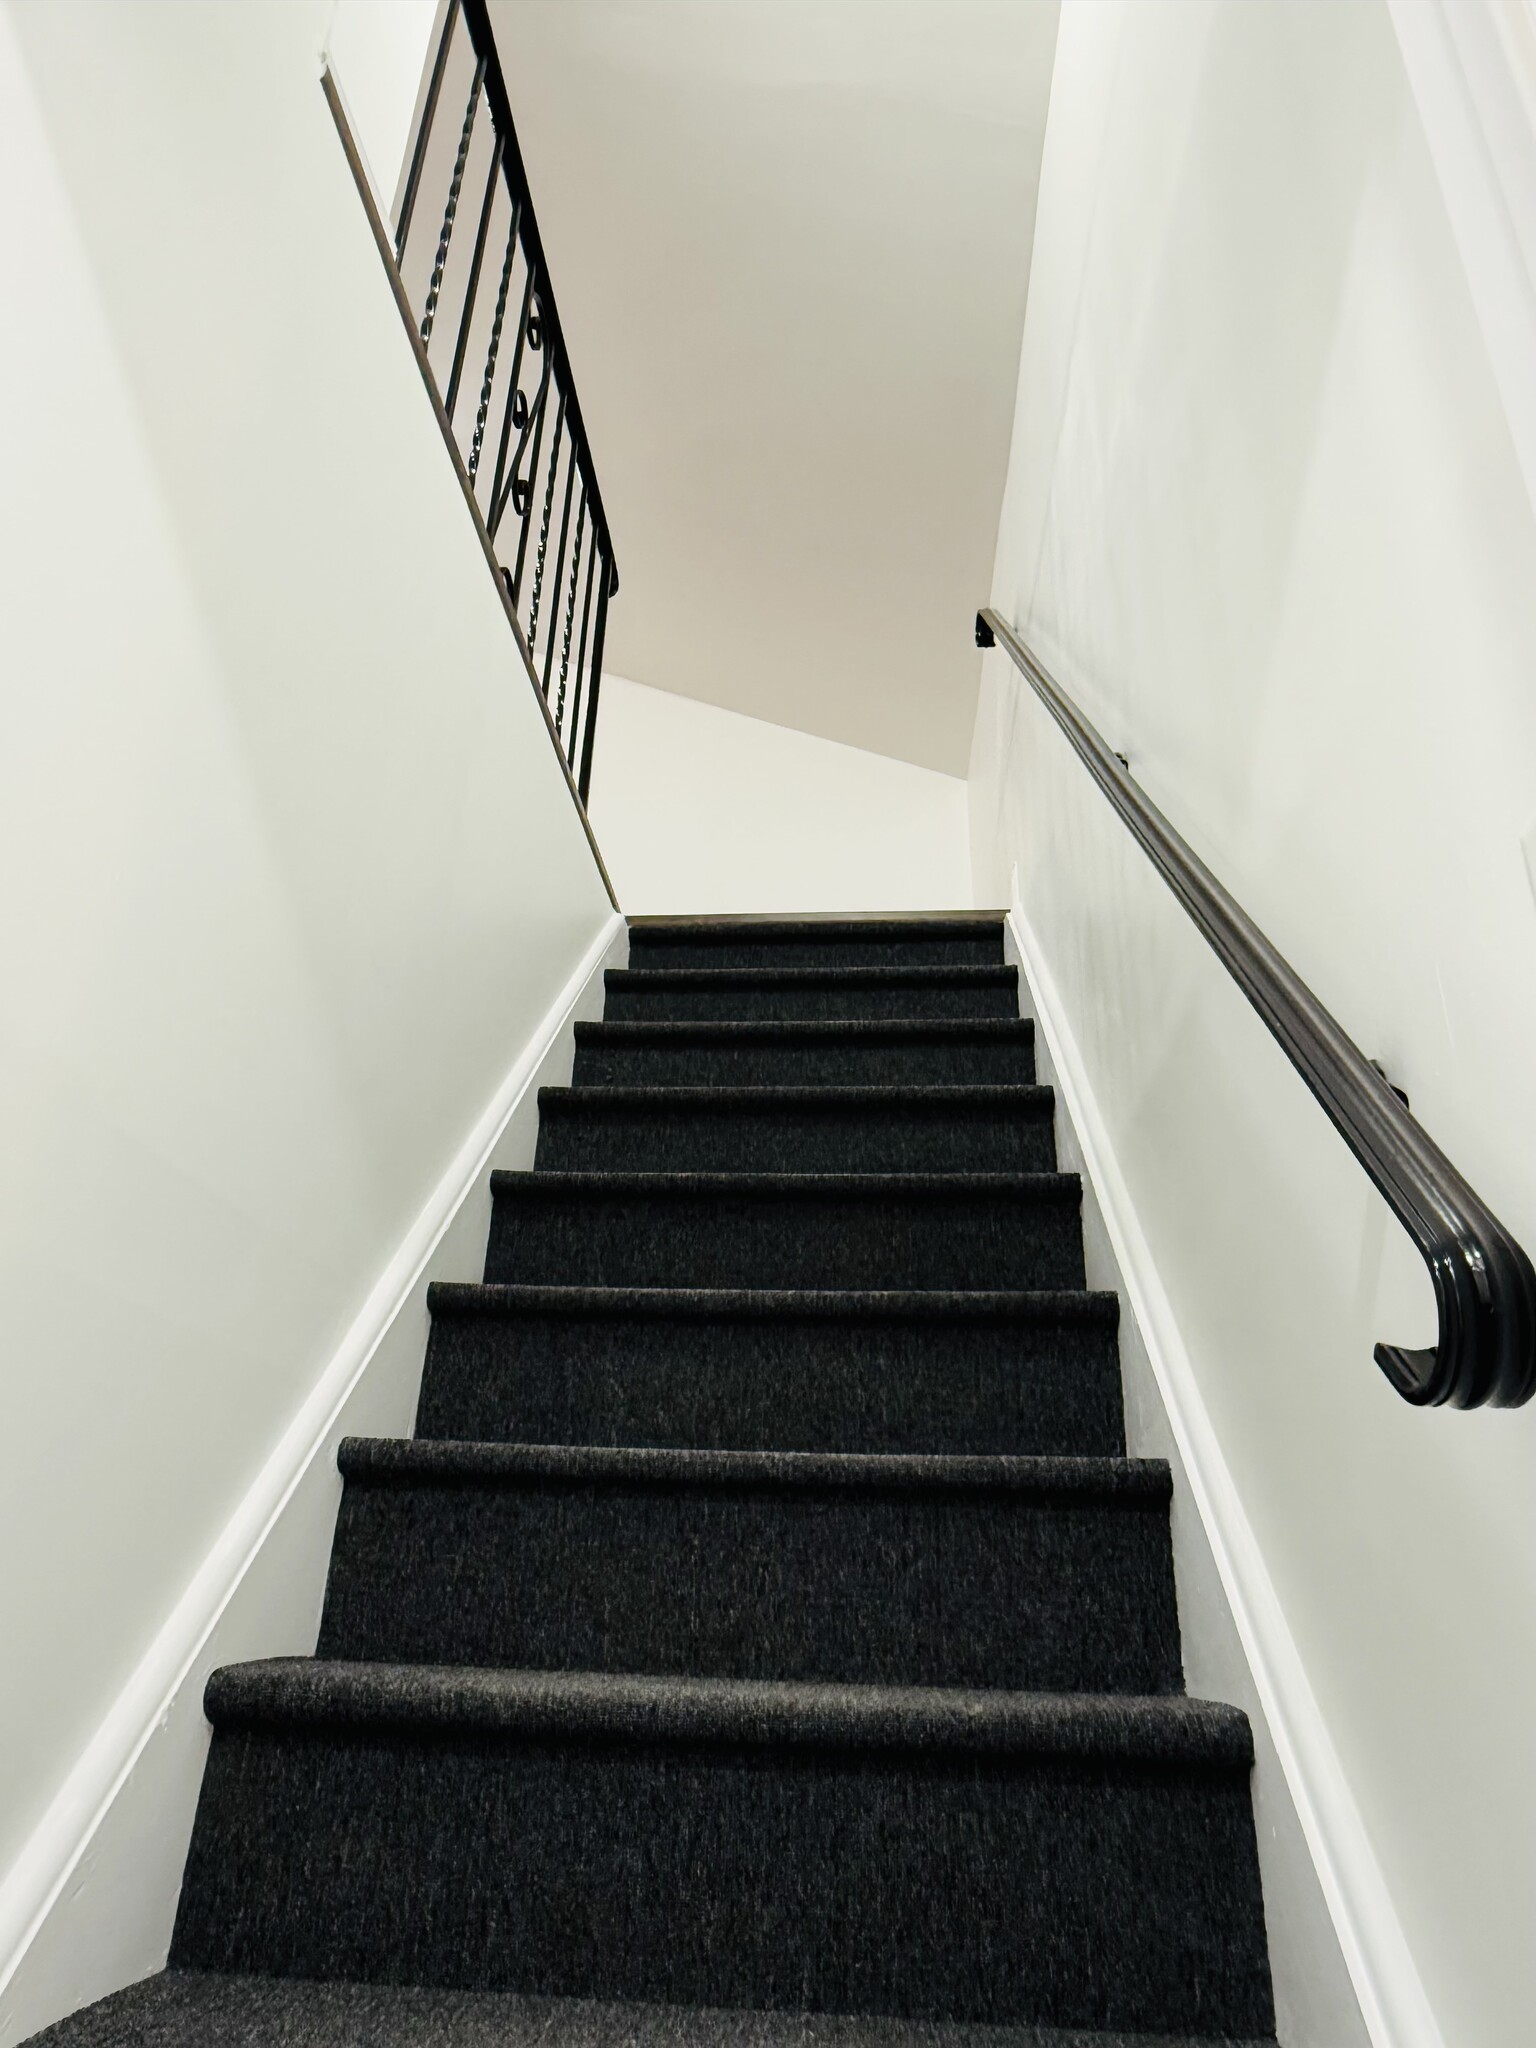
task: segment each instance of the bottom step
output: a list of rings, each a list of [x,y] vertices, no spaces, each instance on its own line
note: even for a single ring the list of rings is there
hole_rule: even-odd
[[[224,1669],[211,1678],[205,1701],[215,1729],[171,1949],[177,1967],[612,2000],[1233,2037],[1264,2036],[1273,2022],[1249,1783],[1251,1735],[1241,1712],[1203,1701],[426,1668],[293,1659]]]
[[[35,2038],[29,2048],[1274,2048],[1273,2041],[1217,2042],[1201,2037],[1003,2028],[594,2001],[169,1971],[101,2001]]]

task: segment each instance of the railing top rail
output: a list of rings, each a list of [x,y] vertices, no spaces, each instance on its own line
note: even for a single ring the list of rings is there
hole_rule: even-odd
[[[1414,1405],[1519,1406],[1536,1393],[1536,1274],[1528,1257],[1368,1059],[1130,775],[1129,771],[1046,668],[997,612],[987,607],[976,615],[977,645],[1004,647],[1107,798],[1244,992],[1408,1233],[1425,1261],[1434,1288],[1439,1320],[1438,1342],[1432,1350],[1378,1343],[1374,1358],[1396,1391]]]

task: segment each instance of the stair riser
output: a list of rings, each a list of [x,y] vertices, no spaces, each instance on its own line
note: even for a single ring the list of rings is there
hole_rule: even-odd
[[[892,1324],[828,1320],[527,1315],[513,1321],[439,1316],[432,1324],[416,1434],[439,1439],[751,1450],[1118,1455],[1124,1448],[1116,1332],[1100,1324]]]
[[[723,1678],[985,1687],[1072,1692],[1173,1693],[1182,1683],[1166,1505],[1137,1498],[1095,1502],[819,1494],[795,1496],[773,1489],[634,1488],[549,1481],[507,1485],[431,1484],[349,1478],[344,1492],[318,1653],[323,1657],[512,1668],[674,1673]]]
[[[1078,1201],[1054,1196],[1017,1200],[997,1192],[890,1199],[807,1194],[782,1197],[566,1194],[532,1184],[495,1196],[485,1275],[487,1282],[553,1285],[666,1287],[1038,1289],[1084,1286]]]
[[[863,1045],[847,1038],[824,1045],[625,1045],[584,1043],[578,1033],[573,1081],[576,1086],[836,1086],[1031,1085],[1035,1077],[1033,1050],[1026,1040],[1007,1040],[956,1045],[941,1041],[903,1045],[888,1042]]]
[[[1019,1015],[1016,990],[1000,984],[921,984],[914,986],[836,986],[713,988],[645,987],[643,982],[608,987],[604,1014],[607,1021],[729,1021],[734,1022],[914,1020],[933,1019],[1015,1018]]]
[[[180,1967],[702,2004],[1256,2036],[1270,2032],[1267,1963],[1246,1772],[1229,1768],[878,1755],[567,1740],[227,1727],[214,1734],[170,1958]]]
[[[749,937],[717,938],[706,941],[654,940],[637,930],[631,930],[629,964],[634,969],[763,969],[901,967],[1001,966],[1004,960],[1001,927],[971,937],[818,940],[812,937],[783,940],[755,940]]]
[[[656,1110],[565,1105],[542,1108],[535,1166],[546,1170],[821,1173],[1054,1171],[1056,1162],[1052,1115],[988,1105],[974,1109],[858,1108],[835,1110],[786,1107],[706,1110],[667,1105]]]

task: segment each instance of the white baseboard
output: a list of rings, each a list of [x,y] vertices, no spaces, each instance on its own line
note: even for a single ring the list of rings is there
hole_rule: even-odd
[[[348,1434],[409,1434],[413,1422],[428,1324],[426,1287],[438,1279],[477,1279],[482,1271],[490,1218],[489,1170],[532,1165],[539,1087],[570,1081],[575,1021],[601,1016],[604,969],[627,958],[627,926],[613,914],[499,1087],[381,1275],[349,1330],[49,1807],[0,1887],[0,2048],[165,1964],[209,1735],[201,1698],[211,1669],[243,1658],[313,1651],[340,1489],[334,1448]]]
[[[1256,1734],[1255,1815],[1276,1995],[1278,2035],[1287,2048],[1445,2048],[1392,1901],[1217,1437],[1174,1312],[1162,1285],[1057,988],[1016,892],[1007,920],[1009,950],[1020,970],[1021,1006],[1036,1019],[1039,1076],[1057,1089],[1060,1164],[1083,1175],[1085,1248],[1089,1285],[1114,1288],[1122,1302],[1121,1346],[1131,1451],[1169,1457],[1175,1473],[1174,1541],[1189,1690],[1229,1699],[1247,1709]]]

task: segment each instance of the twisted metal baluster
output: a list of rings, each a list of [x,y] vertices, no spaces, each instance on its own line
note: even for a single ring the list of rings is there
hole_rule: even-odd
[[[576,660],[575,685],[572,695],[572,722],[570,740],[566,747],[567,757],[574,769],[575,744],[580,734],[580,715],[589,625],[592,607],[593,589],[598,559],[598,537],[594,518],[593,546],[589,557],[582,617],[582,625]]]
[[[477,62],[457,155],[421,325],[422,345],[429,343],[438,302],[475,120],[486,70],[486,59],[482,55]]]
[[[571,573],[566,609],[555,715],[557,732],[561,730],[566,694],[574,622],[576,594],[579,577],[587,504],[585,486],[579,504],[574,542]]]
[[[580,765],[577,773],[578,795],[584,808],[589,798],[596,721],[602,672],[608,599],[616,585],[611,552],[605,550],[598,592],[584,730],[580,747]]]
[[[444,408],[450,423],[454,418],[478,296],[483,261],[491,217],[499,185],[504,143],[500,134],[494,134],[492,155],[474,244]]]
[[[562,387],[552,448],[537,549],[527,645],[531,656],[535,647],[544,568],[552,513],[555,484],[566,412],[566,393]]]
[[[514,264],[521,207],[520,201],[514,201],[511,224],[495,309],[467,468],[470,484],[474,486],[481,456],[499,349],[499,345]]]
[[[564,577],[567,541],[570,529],[570,512],[578,464],[576,439],[573,431],[566,463],[566,477],[558,542],[550,574],[552,602],[558,605]],[[548,638],[542,680],[542,691],[547,701],[551,687],[557,635],[553,629]],[[551,624],[558,626],[558,616]]]

